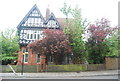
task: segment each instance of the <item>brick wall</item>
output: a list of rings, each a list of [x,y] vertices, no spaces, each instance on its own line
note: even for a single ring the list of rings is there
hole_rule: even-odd
[[[36,61],[36,54],[33,54],[29,49],[28,52],[28,63],[24,63],[24,65],[38,65]],[[22,65],[23,52],[23,51],[25,48],[26,47],[22,46],[18,53],[18,61],[17,65]]]
[[[23,56],[22,53],[24,52],[21,50],[25,49],[25,47],[21,47],[21,48],[18,53],[18,60],[17,65],[21,65],[22,64],[22,60]]]

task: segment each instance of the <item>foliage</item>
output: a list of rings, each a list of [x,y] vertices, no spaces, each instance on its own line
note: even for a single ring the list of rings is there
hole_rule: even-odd
[[[2,42],[1,40],[2,50],[2,60],[4,63],[3,64],[9,61],[11,62],[12,60],[16,60],[17,58],[17,52],[19,48],[18,41],[18,39],[16,31],[13,29],[9,28],[7,29],[3,32],[1,32],[1,38]]]
[[[85,44],[83,40],[84,38],[83,39],[83,35],[85,32],[85,28],[87,27],[88,23],[86,25],[87,20],[86,22],[86,19],[83,20],[81,16],[81,11],[78,7],[77,5],[76,8],[72,9],[70,7],[66,6],[66,5],[65,3],[63,8],[61,8],[61,12],[63,12],[64,16],[65,14],[67,19],[69,13],[70,14],[71,14],[73,18],[70,20],[71,19],[66,20],[67,22],[66,21],[66,26],[64,27],[64,31],[69,38],[70,43],[71,43],[73,55],[74,55],[74,62],[75,64],[84,63],[86,58]]]
[[[54,63],[57,64],[62,64],[63,60],[65,56],[66,55],[71,53],[71,48],[70,50],[69,42],[64,33],[63,32],[63,31],[55,29],[45,29],[43,32],[44,36],[45,36],[42,40],[38,40],[28,45],[28,46],[31,50],[32,51],[37,54],[39,53],[39,54],[48,56],[51,55],[54,57]]]
[[[110,50],[109,46],[111,45],[108,45],[108,40],[107,40],[114,32],[117,28],[115,27],[110,27],[110,22],[107,20],[109,19],[103,18],[101,20],[97,20],[95,24],[91,24],[88,28],[87,31],[89,35],[89,38],[87,43],[88,53],[89,63],[93,63],[95,64],[99,63],[97,64],[102,63],[104,63],[104,59],[106,55],[107,55]]]
[[[105,42],[109,50],[107,51],[109,51],[106,55],[106,56],[111,57],[119,57],[120,56],[119,51],[118,47],[119,49],[118,41],[118,30],[116,30],[115,33],[112,34],[111,37],[108,38]]]
[[[69,6],[65,3],[64,2],[64,7],[60,9],[61,13],[62,11],[63,13],[66,17],[66,21],[68,22],[68,15],[69,15],[71,11],[71,7]]]
[[[74,71],[80,72],[78,71],[85,71],[86,69],[84,65],[79,65],[75,64],[77,65],[64,65],[64,70],[66,71],[73,72],[71,71],[75,72]]]

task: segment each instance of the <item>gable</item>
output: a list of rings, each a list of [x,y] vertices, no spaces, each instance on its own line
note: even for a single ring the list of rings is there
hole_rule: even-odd
[[[48,19],[45,23],[47,27],[52,28],[59,28],[60,26],[54,14],[52,13],[51,13]]]
[[[42,15],[41,14],[41,13],[36,5],[35,4],[23,19],[20,23],[17,28],[20,29],[24,28],[27,27],[25,28],[30,27],[43,27],[44,21],[44,19]]]

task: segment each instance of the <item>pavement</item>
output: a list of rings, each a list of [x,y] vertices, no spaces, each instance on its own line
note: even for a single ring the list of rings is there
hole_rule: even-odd
[[[20,74],[22,73],[15,73],[17,74],[11,73],[0,73],[0,77],[5,78],[47,78],[45,77],[49,78],[53,78],[58,77],[56,78],[70,77],[81,77],[96,76],[103,76],[116,75],[120,74],[120,72],[119,74],[120,70],[106,70],[102,71],[92,71],[78,72],[49,72],[35,73],[23,73],[23,75]]]

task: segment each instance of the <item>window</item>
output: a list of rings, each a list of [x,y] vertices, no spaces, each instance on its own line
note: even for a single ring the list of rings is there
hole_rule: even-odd
[[[27,34],[27,39],[29,39],[29,34]]]
[[[21,33],[23,33],[23,30],[21,30]]]
[[[33,34],[32,33],[30,39],[32,39],[33,38]]]
[[[36,57],[36,62],[39,63],[40,63],[40,54],[37,54]]]
[[[24,63],[28,63],[28,53],[25,53],[24,58]]]
[[[30,40],[32,40],[41,39],[43,35],[42,31],[38,30],[40,31],[36,30],[27,30],[27,33],[25,39]]]
[[[37,39],[41,38],[40,37],[40,35],[38,33]]]
[[[53,62],[53,59],[51,55],[50,58],[50,62]]]
[[[24,63],[28,63],[28,48],[24,49],[23,53],[25,53],[24,56]]]
[[[27,37],[27,36],[24,32],[22,35],[23,39],[26,39]]]
[[[34,39],[36,39],[36,34],[34,34]]]

